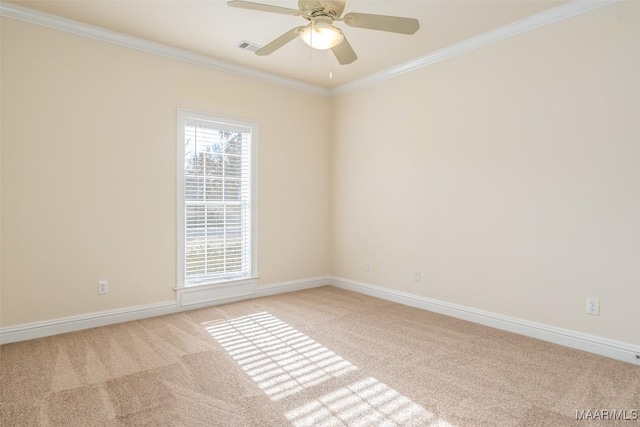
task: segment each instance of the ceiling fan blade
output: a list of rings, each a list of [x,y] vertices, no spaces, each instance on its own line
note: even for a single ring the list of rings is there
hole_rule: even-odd
[[[346,36],[341,43],[331,49],[338,61],[341,65],[345,65],[349,64],[353,62],[357,59],[357,56],[347,39],[346,40]]]
[[[294,39],[298,36],[301,30],[305,28],[304,26],[300,26],[292,29],[282,35],[263,47],[255,52],[256,55],[261,56],[269,55]]]
[[[282,7],[265,4],[251,2],[240,0],[233,0],[227,2],[228,6],[246,9],[284,14],[293,15],[295,16],[303,14],[299,10],[286,8]]]
[[[413,18],[396,17],[392,16],[357,13],[349,13],[342,18],[341,19],[348,25],[353,27],[392,32],[412,35],[420,28],[418,20]]]

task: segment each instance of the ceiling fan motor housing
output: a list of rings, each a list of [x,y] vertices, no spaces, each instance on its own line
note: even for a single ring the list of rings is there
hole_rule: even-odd
[[[339,17],[343,13],[345,6],[345,0],[298,0],[298,7],[305,15],[310,16],[322,15],[329,16],[333,18]]]

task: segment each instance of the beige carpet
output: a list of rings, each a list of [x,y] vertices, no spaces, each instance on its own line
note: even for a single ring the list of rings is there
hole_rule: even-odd
[[[640,425],[640,420],[576,421],[576,411],[616,410],[629,419],[640,409],[640,367],[330,287],[319,288],[1,346],[0,385],[0,426],[99,426],[103,425],[208,426],[539,426]]]

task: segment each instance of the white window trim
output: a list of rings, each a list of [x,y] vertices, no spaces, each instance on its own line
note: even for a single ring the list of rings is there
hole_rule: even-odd
[[[257,286],[258,272],[257,248],[258,236],[257,206],[258,202],[257,188],[258,156],[258,127],[255,121],[239,119],[217,114],[209,114],[186,109],[177,108],[177,148],[176,171],[177,181],[176,185],[177,215],[176,227],[177,235],[176,289],[178,293],[178,305],[186,305],[181,302],[189,298],[188,305],[204,303],[219,300],[229,299],[254,293]],[[184,169],[185,143],[184,124],[187,118],[226,123],[251,129],[250,208],[251,221],[250,246],[250,273],[248,277],[237,278],[226,281],[219,281],[208,283],[185,285],[185,226]],[[219,290],[223,292],[214,291]]]

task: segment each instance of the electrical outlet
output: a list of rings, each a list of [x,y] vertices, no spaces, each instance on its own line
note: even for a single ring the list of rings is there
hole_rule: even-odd
[[[421,275],[420,271],[415,271],[414,274],[414,278],[413,280],[417,282],[421,281],[420,280]]]
[[[372,265],[371,261],[367,261],[366,264],[366,270],[367,272],[371,272],[372,270]]]
[[[108,285],[108,281],[106,280],[102,280],[98,282],[98,294],[106,294],[109,292]]]
[[[599,299],[593,298],[587,298],[586,301],[586,313],[589,314],[598,316],[599,314]]]

